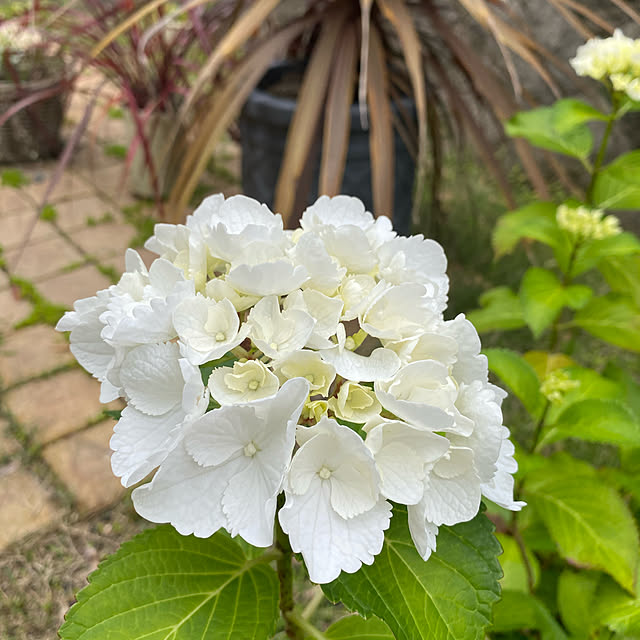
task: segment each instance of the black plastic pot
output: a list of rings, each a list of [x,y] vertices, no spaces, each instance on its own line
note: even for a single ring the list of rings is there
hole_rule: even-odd
[[[242,148],[242,178],[244,194],[272,206],[286,140],[287,131],[296,107],[295,99],[273,95],[268,89],[281,81],[285,75],[300,69],[300,65],[283,63],[270,69],[255,90],[251,93],[239,119]],[[373,211],[369,142],[369,131],[362,129],[358,105],[354,104],[351,109],[351,130],[345,170],[341,193],[356,196],[362,200],[369,211]],[[410,232],[415,163],[401,138],[396,131],[395,136],[395,166],[394,229],[405,236]],[[318,196],[318,182],[320,149],[315,149],[315,166],[308,201],[310,205]],[[415,114],[415,105],[411,99],[405,98],[404,108]]]

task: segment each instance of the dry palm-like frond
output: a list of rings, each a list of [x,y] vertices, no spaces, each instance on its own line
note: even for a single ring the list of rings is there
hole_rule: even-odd
[[[228,125],[236,118],[248,94],[258,83],[269,63],[290,49],[306,52],[309,60],[298,96],[298,109],[291,125],[276,191],[275,209],[292,221],[305,201],[303,194],[314,155],[321,147],[320,190],[332,193],[339,191],[346,155],[350,102],[358,94],[369,122],[375,212],[391,214],[393,196],[392,125],[412,143],[410,117],[390,105],[395,95],[410,93],[416,102],[419,194],[426,183],[426,169],[430,148],[436,181],[447,127],[466,133],[494,175],[508,202],[513,202],[507,179],[493,152],[495,141],[490,142],[477,116],[479,102],[500,122],[522,107],[528,93],[518,77],[516,59],[520,59],[536,72],[554,94],[560,95],[559,75],[572,76],[569,66],[544,47],[507,0],[457,0],[456,5],[497,42],[511,86],[505,83],[504,74],[491,67],[460,36],[449,6],[439,0],[311,0],[287,5],[302,8],[292,19],[273,14],[286,0],[225,0],[236,7],[197,72],[183,101],[175,128],[187,126],[190,132],[183,140],[192,140],[170,199],[176,220],[181,219],[207,161],[207,156]],[[611,31],[613,24],[579,0],[544,0],[584,38],[598,30]],[[549,191],[535,154],[525,141],[517,140],[513,145],[535,189],[544,197]],[[624,0],[607,0],[627,16],[640,21],[640,15]],[[166,0],[151,0],[138,8],[138,17],[146,16]],[[134,14],[117,30],[116,39],[133,26]],[[199,5],[207,0],[182,0],[180,7]],[[107,35],[96,49],[114,43]]]

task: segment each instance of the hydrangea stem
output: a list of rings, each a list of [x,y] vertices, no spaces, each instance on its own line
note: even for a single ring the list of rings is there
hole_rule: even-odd
[[[278,518],[276,514],[276,547],[281,554],[278,558],[277,563],[277,571],[280,588],[280,610],[285,622],[285,630],[288,638],[292,640],[302,640],[304,636],[299,626],[290,618],[294,608],[293,587],[293,579],[292,560],[293,554],[288,537],[281,528]],[[284,502],[284,497],[281,493],[278,500],[278,512]]]

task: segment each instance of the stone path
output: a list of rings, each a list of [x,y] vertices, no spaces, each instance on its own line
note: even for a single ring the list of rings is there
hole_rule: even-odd
[[[120,187],[124,161],[114,156],[113,147],[127,144],[123,119],[110,117],[105,109],[97,110],[83,142],[52,195],[47,214],[38,220],[37,209],[56,162],[18,166],[29,183],[19,188],[0,185],[0,419],[0,551],[28,535],[50,528],[72,514],[87,517],[118,502],[124,491],[111,472],[109,442],[114,422],[103,413],[105,408],[118,409],[118,401],[106,407],[98,402],[99,384],[74,362],[65,336],[53,330],[58,317],[78,299],[92,295],[116,281],[124,267],[124,251],[128,246],[139,247],[149,226],[143,222],[154,213],[152,205],[138,202]],[[219,186],[214,183],[210,191],[237,192],[237,183],[229,183],[229,174],[238,176],[238,152],[230,142],[220,153],[226,166]],[[85,98],[81,92],[73,96],[69,112],[72,119],[81,115]],[[143,258],[147,263],[154,257],[142,249]],[[28,230],[33,227],[26,246],[22,247]]]

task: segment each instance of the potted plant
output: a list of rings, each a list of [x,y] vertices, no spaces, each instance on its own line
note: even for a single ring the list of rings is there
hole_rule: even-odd
[[[554,81],[553,56],[533,38],[503,0],[463,0],[450,4],[428,0],[318,0],[293,3],[282,0],[257,0],[251,3],[233,2],[235,9],[229,28],[198,73],[185,98],[178,123],[192,117],[186,137],[189,147],[171,196],[174,219],[181,219],[216,142],[236,119],[249,95],[261,81],[272,63],[290,56],[307,60],[306,72],[297,90],[297,106],[289,131],[275,194],[274,208],[287,217],[289,226],[294,226],[304,201],[305,171],[318,146],[321,150],[319,192],[333,194],[340,192],[346,153],[353,88],[357,87],[358,102],[369,127],[374,210],[378,213],[393,213],[393,129],[396,125],[417,148],[419,192],[426,188],[427,161],[430,165],[432,206],[437,211],[443,140],[451,129],[469,137],[511,206],[514,202],[504,170],[495,157],[495,145],[486,134],[486,126],[477,118],[479,104],[491,113],[495,121],[504,121],[519,108],[518,82],[512,57],[520,57],[544,78],[553,91],[559,91]],[[499,43],[507,71],[502,75],[483,60],[456,27],[462,12]],[[532,184],[541,197],[548,195],[546,180],[532,149],[520,140],[513,145]],[[562,13],[572,26],[589,30],[584,21],[598,15],[583,2],[562,3]],[[404,93],[414,98],[419,123],[414,132],[408,119],[395,117],[391,104],[395,97]],[[210,96],[194,111],[193,104],[206,90]],[[612,3],[633,15],[624,0]],[[193,0],[186,5],[202,4],[206,0]]]
[[[28,12],[0,22],[0,143],[0,163],[10,163],[32,161],[57,155],[62,147],[60,133],[69,83],[65,70],[65,65],[59,47],[47,40],[39,29],[30,23]]]

